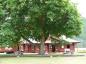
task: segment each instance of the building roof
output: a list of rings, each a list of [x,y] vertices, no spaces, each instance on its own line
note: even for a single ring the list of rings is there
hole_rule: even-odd
[[[27,42],[27,44],[31,43],[26,40],[22,38],[21,40],[20,40],[22,44],[26,44]],[[30,38],[28,40],[32,41],[30,42],[33,43],[40,43],[40,42]],[[51,43],[51,40],[46,40],[45,43]]]
[[[63,43],[80,43],[80,41],[70,38],[68,38],[64,35],[62,35],[62,36],[58,38],[54,36],[52,36],[52,38],[57,40]]]
[[[62,35],[60,39],[70,43],[79,43],[80,41],[70,38],[68,38],[64,35]]]
[[[62,39],[70,43],[70,42],[74,43],[73,42],[77,43],[81,42],[70,38],[65,38],[67,39]]]
[[[63,36],[59,38],[53,37],[55,39],[62,42],[63,41],[67,42],[68,43],[79,43],[81,42],[70,38],[65,38],[67,37]],[[26,40],[22,38],[20,39],[22,40],[20,40],[22,44],[24,44],[29,43],[27,44],[31,43]],[[29,38],[28,40],[32,41],[30,42],[33,43],[39,43],[41,42],[34,40],[36,39]],[[44,42],[47,43],[52,43],[51,39],[48,39]]]

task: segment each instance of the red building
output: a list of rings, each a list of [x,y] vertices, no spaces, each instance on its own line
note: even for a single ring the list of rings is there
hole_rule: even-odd
[[[53,38],[55,39],[52,43],[51,39],[47,39],[45,42],[45,53],[58,52],[74,52],[75,51],[75,47],[77,43],[78,43],[80,42],[69,38],[65,38],[60,41],[58,41],[58,39]],[[19,47],[18,47],[20,51],[23,51],[25,53],[39,53],[40,49],[40,42],[38,42],[32,39],[29,39],[32,43],[29,42],[23,39],[22,38],[20,45],[19,43]],[[17,48],[13,47],[15,48],[11,49],[8,50],[4,48],[0,48],[0,52],[11,52],[12,50],[12,53],[14,49],[14,52],[17,51]],[[55,42],[55,40],[56,40],[56,41]]]
[[[60,42],[54,42],[54,43],[49,39],[45,41],[45,52],[49,53],[52,52],[74,52],[75,51],[75,47],[77,43],[78,43],[80,42],[69,38],[65,38],[67,39],[64,39]],[[25,40],[22,41],[20,45],[20,51],[22,51],[26,53],[39,53],[40,49],[40,42],[38,42],[34,40],[30,39],[32,43],[32,44]],[[63,43],[64,44],[61,43],[62,41]]]

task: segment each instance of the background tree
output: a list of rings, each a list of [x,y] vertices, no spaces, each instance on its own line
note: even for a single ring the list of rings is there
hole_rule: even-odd
[[[43,55],[44,53],[44,43],[49,36],[50,35],[56,36],[58,37],[62,35],[70,36],[79,35],[81,31],[81,27],[80,16],[77,10],[77,9],[74,4],[73,4],[68,0],[7,0],[3,1],[3,0],[1,2],[2,8],[0,9],[5,10],[5,17],[4,15],[3,19],[4,17],[7,22],[8,25],[8,22],[10,26],[9,29],[11,30],[12,34],[10,33],[13,39],[13,40],[10,41],[14,42],[14,40],[19,41],[21,37],[29,41],[28,38],[32,38],[36,40],[41,42],[40,45],[40,54]],[[7,17],[10,17],[10,20],[6,20]],[[5,20],[1,25],[6,24]],[[1,32],[0,34],[2,34],[2,30],[1,28]],[[8,39],[11,39],[9,38],[7,38],[7,40],[8,42]],[[6,30],[8,29],[3,29]],[[9,34],[8,32],[7,34]],[[6,34],[5,36],[7,36]]]

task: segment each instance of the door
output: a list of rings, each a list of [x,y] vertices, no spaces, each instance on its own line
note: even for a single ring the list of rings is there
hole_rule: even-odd
[[[55,49],[55,45],[52,45],[52,52],[53,52],[57,51]]]

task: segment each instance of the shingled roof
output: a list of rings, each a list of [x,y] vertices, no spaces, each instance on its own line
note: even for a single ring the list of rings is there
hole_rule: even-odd
[[[67,43],[65,42],[70,43],[79,43],[81,42],[70,38],[66,38],[65,36],[61,36],[60,38],[54,37],[56,36],[51,36],[51,38],[49,38],[44,42],[46,43],[53,43],[51,39],[55,39],[56,41],[54,43],[56,43],[62,42]],[[41,42],[34,40],[36,39],[29,38],[29,40],[28,38],[29,42],[26,40],[22,38],[21,39],[20,41],[22,41],[20,42],[24,44],[29,43],[27,44],[32,43],[39,43]]]

